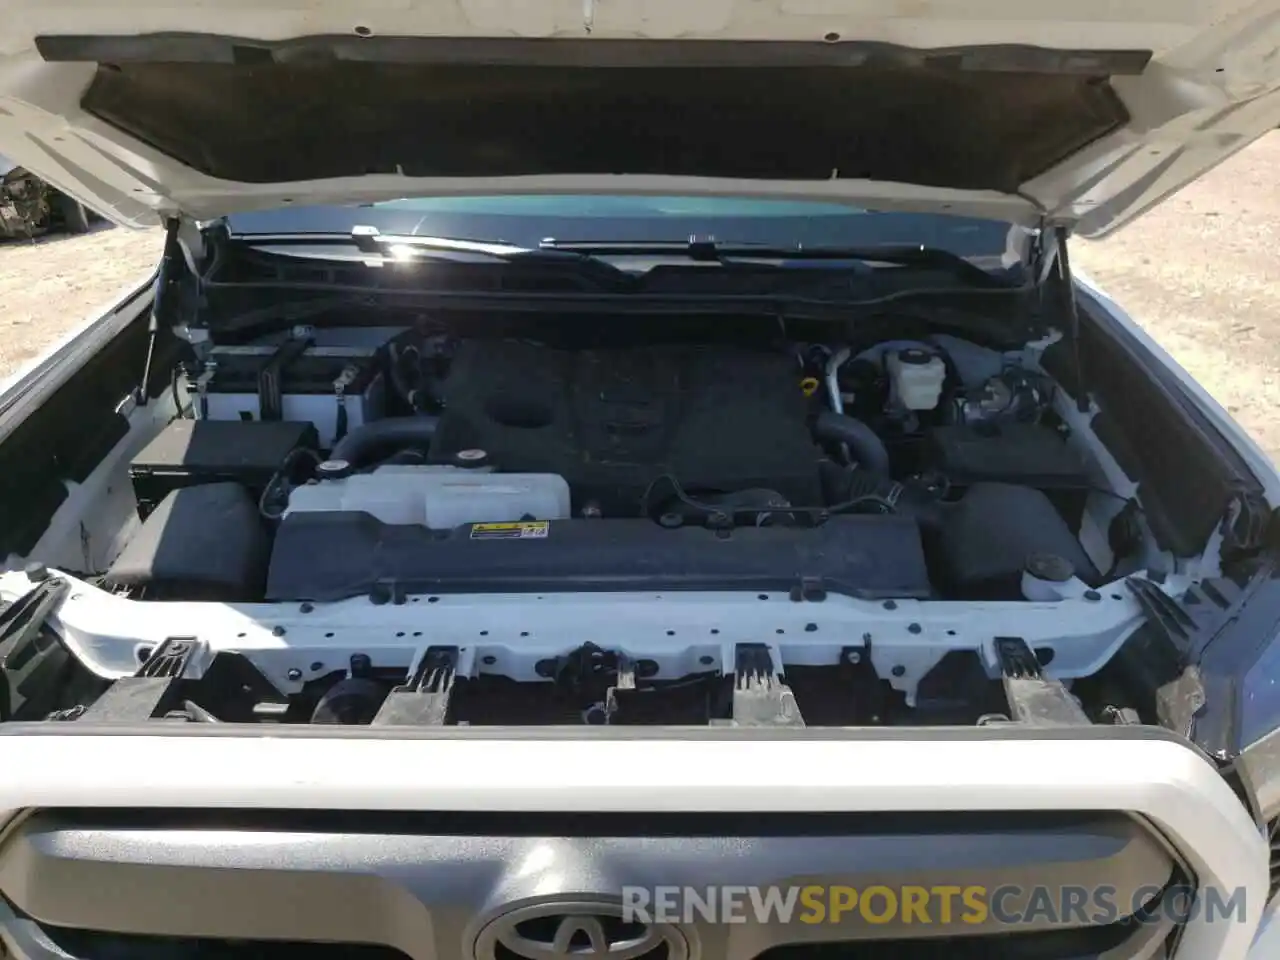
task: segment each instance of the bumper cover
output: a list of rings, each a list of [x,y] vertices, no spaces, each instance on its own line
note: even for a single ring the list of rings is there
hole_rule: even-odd
[[[16,820],[0,850],[0,894],[40,922],[132,933],[176,933],[164,923],[205,912],[204,935],[283,937],[292,929],[236,926],[219,912],[239,907],[239,916],[280,917],[285,902],[308,939],[323,939],[324,891],[361,906],[373,926],[355,939],[389,945],[411,957],[466,956],[465,922],[442,944],[412,876],[459,862],[473,864],[447,884],[449,904],[468,903],[472,920],[514,898],[616,895],[619,884],[784,884],[789,882],[866,885],[874,861],[875,882],[912,882],[913,851],[933,850],[929,882],[1035,883],[1126,883],[1148,877],[1167,852],[1204,892],[1215,887],[1222,902],[1243,890],[1246,921],[1215,920],[1199,910],[1184,924],[1175,958],[1234,960],[1248,955],[1267,894],[1267,844],[1233,793],[1205,759],[1175,739],[1143,730],[1060,737],[1004,731],[767,731],[603,730],[596,735],[550,731],[469,730],[376,736],[366,730],[247,736],[235,729],[50,733],[12,724],[0,739],[0,765],[24,773],[0,784],[0,805],[9,815],[39,807],[51,812]],[[466,830],[387,830],[381,817],[451,813],[511,824],[489,834],[481,862],[511,864],[509,871],[487,872],[457,852],[486,837]],[[954,825],[931,828],[934,845],[920,848],[919,817],[993,815],[1006,840],[1030,830],[996,862],[971,840],[966,856]],[[749,959],[772,943],[720,926],[702,933],[705,956]],[[702,814],[699,837],[677,843],[644,836],[646,816]],[[805,836],[754,838],[741,824],[793,813]],[[883,826],[825,831],[830,817],[903,816],[904,831],[887,839]],[[321,884],[308,894],[256,912],[281,869],[297,884]],[[0,935],[14,952],[27,955],[35,941],[16,916],[0,922]],[[564,829],[537,833],[537,816],[580,814],[577,840]],[[1074,837],[1074,851],[1053,864],[1067,872],[1045,875],[1044,844]],[[589,827],[590,819],[612,815],[613,822],[634,823],[630,837]],[[239,895],[208,886],[230,868],[238,875]],[[275,827],[241,828],[250,810],[278,818]],[[342,830],[313,825],[336,811],[348,811]],[[1120,958],[1146,954],[1152,945],[1127,941]],[[205,890],[200,911],[173,909]],[[833,939],[832,928],[810,927],[810,939]],[[56,894],[97,885],[92,898]],[[1115,828],[1127,817],[1144,827],[1135,833]],[[1089,814],[1072,825],[1061,818],[1071,811]],[[116,883],[134,892],[127,897],[111,893]],[[885,872],[888,853],[901,870]],[[1059,818],[1028,826],[1035,815]]]

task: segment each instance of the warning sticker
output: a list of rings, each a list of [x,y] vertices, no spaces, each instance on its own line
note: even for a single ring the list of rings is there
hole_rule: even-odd
[[[549,521],[520,521],[518,522],[480,523],[472,525],[470,539],[546,539],[549,533]]]

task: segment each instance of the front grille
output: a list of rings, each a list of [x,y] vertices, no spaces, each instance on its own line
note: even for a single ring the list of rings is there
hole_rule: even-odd
[[[1064,930],[986,935],[858,941],[776,947],[757,955],[753,960],[1088,960],[1119,948],[1136,932],[1132,922],[1120,922],[1082,930]],[[131,935],[39,925],[24,917],[19,923],[27,927],[27,935],[55,947],[68,960],[411,960],[406,954],[389,947],[367,944],[341,944],[298,941],[248,940]],[[444,960],[462,960],[466,958],[440,958]]]
[[[982,886],[1112,887],[1118,906],[1182,879],[1165,846],[1133,818],[1109,813],[800,815],[745,816],[675,815],[591,816],[345,812],[318,813],[157,810],[141,811],[49,810],[35,813],[12,831],[0,852],[0,931],[20,960],[468,960],[465,945],[482,918],[531,902],[617,899],[620,886],[669,886],[697,891],[725,885],[756,887]],[[992,916],[969,926],[956,919],[927,928],[900,917],[887,926],[846,915],[815,927],[794,919],[757,921],[745,941],[727,923],[700,917],[679,922],[706,960],[1050,960],[1159,955],[1154,948],[1177,925],[1164,916],[1157,922],[1066,917],[1012,929]],[[541,943],[548,930],[525,931]]]
[[[1280,818],[1272,820],[1269,826],[1270,854],[1270,884],[1268,900],[1272,900],[1280,891]]]
[[[754,960],[1068,960],[1088,960],[1120,947],[1135,932],[1131,924],[1119,923],[1080,931],[1067,930],[976,936],[957,936],[922,939],[901,939],[783,947],[775,948],[757,956]],[[1156,960],[1149,954],[1147,960]]]
[[[26,919],[31,936],[45,938],[53,946],[74,960],[409,960],[407,955],[391,947],[368,944],[342,944],[295,941],[244,940],[128,935],[79,929],[40,926]]]

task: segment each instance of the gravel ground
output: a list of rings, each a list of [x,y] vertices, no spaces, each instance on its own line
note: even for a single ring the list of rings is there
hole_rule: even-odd
[[[0,380],[8,377],[72,329],[108,305],[117,293],[145,278],[155,267],[160,253],[162,236],[159,230],[131,231],[100,223],[88,235],[74,236],[51,234],[33,242],[11,241],[0,243]]]
[[[1275,185],[1275,172],[1280,169],[1280,132],[1268,136],[1110,240],[1073,245],[1073,261],[1130,311],[1262,444],[1274,459],[1280,460],[1280,262],[1272,247],[1280,233],[1280,192]],[[0,378],[9,375],[154,266],[160,247],[159,231],[134,232],[101,227],[89,235],[0,244]]]

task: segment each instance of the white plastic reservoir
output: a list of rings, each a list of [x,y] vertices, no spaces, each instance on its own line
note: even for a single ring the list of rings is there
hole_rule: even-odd
[[[567,519],[570,515],[570,488],[562,476],[551,474],[490,473],[445,466],[419,465],[386,465],[369,472],[302,485],[292,492],[284,516],[304,512],[363,511],[386,524],[419,525],[434,529],[448,529],[468,523],[507,522],[530,518],[536,520]]]

